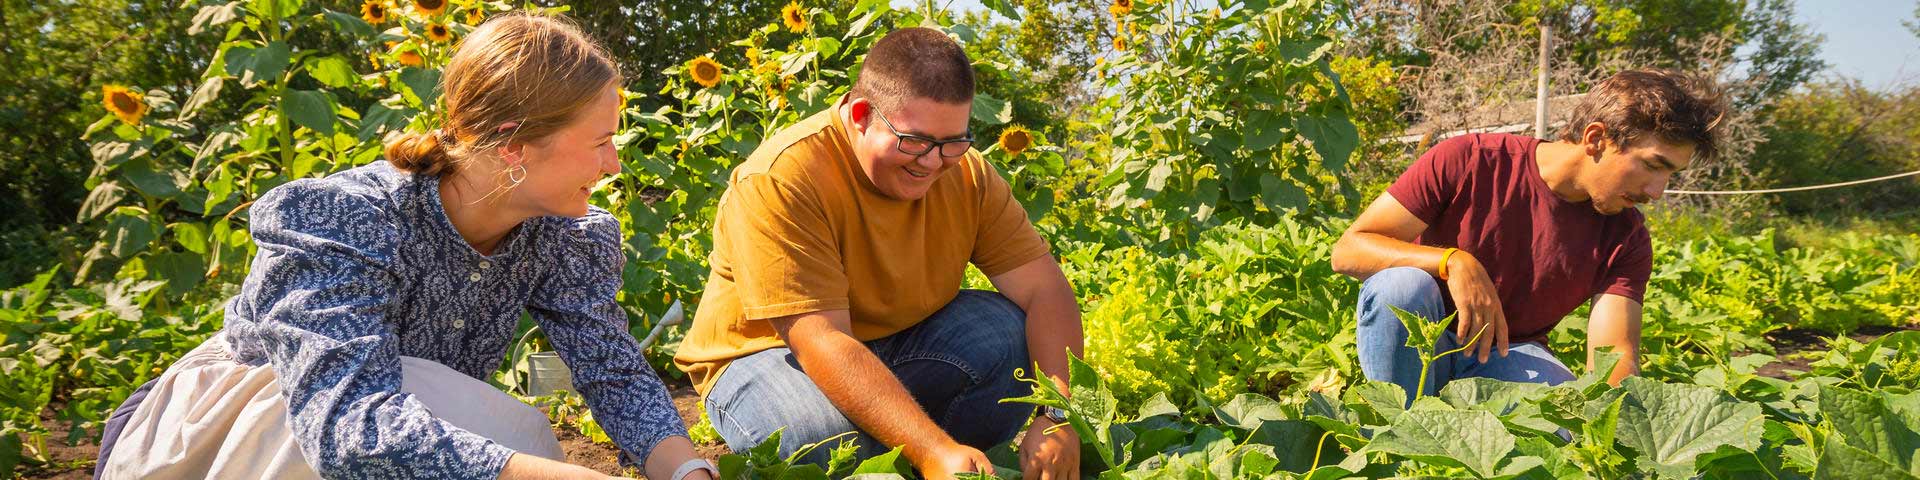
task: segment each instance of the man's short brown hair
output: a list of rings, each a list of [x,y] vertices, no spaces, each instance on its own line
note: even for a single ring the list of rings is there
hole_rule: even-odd
[[[849,94],[849,99],[866,99],[882,112],[895,112],[909,98],[924,98],[943,103],[970,103],[974,95],[975,82],[971,63],[961,46],[942,32],[930,28],[914,27],[891,32],[875,43],[867,55]]]
[[[1709,159],[1718,155],[1720,132],[1719,125],[1727,109],[1723,91],[1710,78],[1664,70],[1630,70],[1615,74],[1592,89],[1573,111],[1558,140],[1579,143],[1585,126],[1597,122],[1606,126],[1608,139],[1618,148],[1623,148],[1650,133],[1670,142],[1689,143],[1696,147],[1696,158]]]

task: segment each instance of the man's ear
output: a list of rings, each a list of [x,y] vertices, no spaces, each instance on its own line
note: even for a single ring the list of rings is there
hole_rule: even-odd
[[[848,101],[847,106],[848,123],[847,127],[856,132],[863,134],[873,120],[872,116],[873,112],[873,105],[868,99],[862,98]]]
[[[1607,126],[1600,122],[1591,122],[1581,129],[1580,145],[1587,156],[1597,162],[1601,157],[1610,143]]]

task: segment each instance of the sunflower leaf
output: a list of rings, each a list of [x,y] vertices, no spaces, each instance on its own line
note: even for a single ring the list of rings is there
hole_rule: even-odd
[[[975,93],[971,109],[973,120],[987,126],[999,125],[1011,122],[1013,114],[1011,103],[994,97],[985,93]]]
[[[372,36],[375,32],[372,26],[359,17],[329,9],[323,9],[323,16],[333,24],[338,30],[354,36],[363,37]]]
[[[346,59],[338,55],[329,55],[321,57],[309,57],[305,64],[305,70],[308,75],[326,86],[333,88],[344,88],[352,84],[357,77],[354,71]]]
[[[294,121],[298,125],[303,126],[325,135],[333,135],[335,118],[332,100],[325,93],[309,90],[290,90],[281,98],[280,107],[283,114]]]
[[[250,87],[278,77],[290,63],[290,50],[285,42],[271,42],[260,48],[234,47],[228,51],[226,59],[227,74],[239,76],[243,84]]]
[[[238,2],[229,2],[221,5],[210,5],[202,7],[193,19],[192,23],[187,32],[190,35],[199,35],[210,27],[217,26],[233,20],[238,17]]]
[[[1014,3],[1010,0],[983,0],[981,3],[988,8],[1016,22],[1021,21],[1021,17]]]

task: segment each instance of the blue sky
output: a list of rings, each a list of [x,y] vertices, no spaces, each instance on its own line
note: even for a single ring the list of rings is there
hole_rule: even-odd
[[[1860,79],[1868,87],[1882,89],[1903,85],[1920,83],[1920,38],[1905,28],[1901,21],[1911,21],[1914,17],[1915,0],[1797,0],[1795,9],[1797,18],[1827,38],[1819,56],[1830,65],[1827,75],[1838,75]],[[983,8],[979,0],[934,0],[956,10],[975,10]],[[922,4],[920,0],[894,0],[895,6],[908,7]]]

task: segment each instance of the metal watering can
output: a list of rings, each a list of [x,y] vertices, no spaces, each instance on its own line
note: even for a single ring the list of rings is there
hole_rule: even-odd
[[[553,351],[528,353],[523,361],[526,366],[525,391],[531,396],[544,396],[560,390],[573,391],[571,372],[557,352]],[[684,323],[684,307],[677,299],[651,330],[647,337],[640,342],[640,350],[644,351],[655,342],[667,327]],[[540,330],[538,326],[534,326],[515,343],[515,353],[521,351],[532,334]]]

